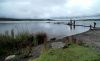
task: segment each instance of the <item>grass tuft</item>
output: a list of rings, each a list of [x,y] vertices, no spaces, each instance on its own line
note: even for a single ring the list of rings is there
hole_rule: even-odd
[[[8,33],[8,30],[6,33],[8,34],[0,34],[0,58],[3,57],[8,56],[13,54],[18,55],[20,55],[20,57],[28,57],[28,56],[31,52],[33,47],[38,45],[41,44],[43,44],[46,40],[47,42],[47,34],[45,33],[40,32],[42,33],[38,33],[34,35],[35,34],[30,34],[29,32],[25,32],[19,33],[16,35],[15,36],[13,29],[10,36]]]

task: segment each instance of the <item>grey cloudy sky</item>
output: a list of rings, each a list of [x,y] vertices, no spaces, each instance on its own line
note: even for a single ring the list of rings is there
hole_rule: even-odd
[[[43,18],[56,17],[75,16],[80,16],[91,15],[100,14],[100,7],[99,9],[100,4],[100,0],[0,0],[0,17],[5,17],[20,18]]]

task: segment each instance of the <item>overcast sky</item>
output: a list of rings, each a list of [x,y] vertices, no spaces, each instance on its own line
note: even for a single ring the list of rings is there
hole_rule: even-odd
[[[0,0],[0,17],[4,17],[17,18],[43,18],[56,17],[75,16],[84,16],[91,15],[100,14],[100,0]]]

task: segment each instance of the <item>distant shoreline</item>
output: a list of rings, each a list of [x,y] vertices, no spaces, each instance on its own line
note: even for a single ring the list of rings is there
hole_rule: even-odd
[[[0,21],[67,21],[71,20],[82,21],[99,21],[100,19],[66,19],[68,18],[64,19],[22,19],[10,18],[0,18]]]

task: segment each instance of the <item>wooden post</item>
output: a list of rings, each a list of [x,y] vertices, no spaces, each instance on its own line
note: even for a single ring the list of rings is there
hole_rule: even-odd
[[[72,25],[72,20],[70,20],[70,24]]]
[[[75,19],[73,22],[73,29],[75,29]]]
[[[75,21],[74,19],[73,24],[75,27]]]
[[[92,29],[92,25],[90,25],[90,31]]]
[[[94,22],[94,28],[96,28],[96,22]]]

